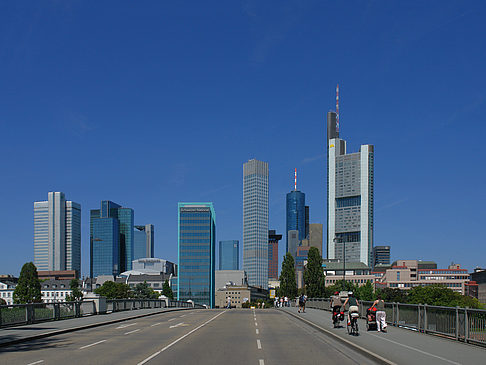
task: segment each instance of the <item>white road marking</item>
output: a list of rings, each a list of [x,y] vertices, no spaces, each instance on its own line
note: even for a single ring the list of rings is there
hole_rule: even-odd
[[[29,364],[27,365],[32,365],[39,364],[43,362],[44,362],[44,360],[40,360]]]
[[[259,359],[259,365],[264,365],[264,360],[263,359]]]
[[[180,317],[181,318],[186,316],[184,315],[182,315],[178,317]]]
[[[257,322],[255,322],[255,326],[258,326]]]
[[[140,329],[135,329],[137,330],[134,330],[124,333],[126,335],[140,331]]]
[[[102,340],[85,346],[78,348],[80,349],[84,349],[98,344],[108,341],[106,340]]]
[[[182,323],[179,323],[175,325],[170,326],[169,328],[175,328],[181,326],[189,326],[186,324],[183,323],[185,322],[180,322]]]
[[[121,329],[132,326],[137,324],[138,323],[134,323],[130,324],[122,325],[118,327],[115,328],[120,329]]]
[[[258,338],[257,340],[257,345],[258,349],[262,349],[261,342]]]
[[[388,341],[393,343],[404,347],[418,352],[429,356],[437,358],[446,362],[448,362],[457,365],[461,365],[461,363],[455,362],[439,356],[426,352],[410,346],[405,345],[401,343],[385,338],[381,336],[376,335],[369,333],[371,335],[375,337],[379,338],[383,340]]]
[[[139,363],[136,365],[142,365],[146,363],[155,357],[175,344],[191,334],[204,326],[218,317],[224,313],[226,312],[224,311],[223,311],[218,314],[210,319],[199,326],[190,331],[163,348],[150,356]]]
[[[259,329],[256,329],[256,333],[258,336],[259,333]]]
[[[176,318],[172,318],[167,321],[172,321],[178,319]]]
[[[158,322],[156,323],[151,325],[151,327],[153,327],[161,324],[163,322]]]

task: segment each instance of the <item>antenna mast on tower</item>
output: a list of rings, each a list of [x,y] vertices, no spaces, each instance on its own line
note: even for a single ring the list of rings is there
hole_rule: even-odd
[[[336,131],[339,132],[339,84],[337,84],[336,93]]]
[[[294,178],[294,190],[297,191],[297,170],[295,167]]]

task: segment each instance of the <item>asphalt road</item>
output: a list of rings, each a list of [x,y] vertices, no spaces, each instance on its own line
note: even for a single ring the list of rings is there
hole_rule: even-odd
[[[259,310],[233,310],[194,310],[179,312],[170,312],[46,338],[7,347],[0,348],[0,364],[177,364],[254,364],[258,365],[273,364],[374,364],[369,360],[339,342],[286,314],[273,309]]]

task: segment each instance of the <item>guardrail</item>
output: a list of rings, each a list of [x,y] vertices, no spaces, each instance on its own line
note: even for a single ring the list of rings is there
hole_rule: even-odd
[[[473,309],[467,308],[437,306],[396,303],[385,303],[386,320],[388,324],[428,334],[438,335],[464,342],[477,344],[486,345],[486,310]],[[330,299],[326,298],[309,298],[306,304],[307,307],[331,311],[330,306]],[[360,317],[366,318],[366,310],[374,303],[370,301],[360,301]]]
[[[59,320],[101,314],[97,312],[96,300],[82,300],[84,301],[51,303],[18,304],[10,305],[0,305],[0,328],[53,320]],[[182,308],[205,308],[205,306],[189,302],[168,299],[164,300],[152,299],[115,299],[113,300],[106,300],[106,312],[116,312],[128,310],[175,307]]]

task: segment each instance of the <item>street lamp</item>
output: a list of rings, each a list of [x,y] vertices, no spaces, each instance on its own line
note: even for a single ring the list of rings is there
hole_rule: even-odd
[[[343,257],[343,290],[346,290],[345,271],[345,265],[346,261],[345,256],[345,242],[343,238],[344,237],[341,237],[335,236],[334,241],[336,243],[342,243]]]

